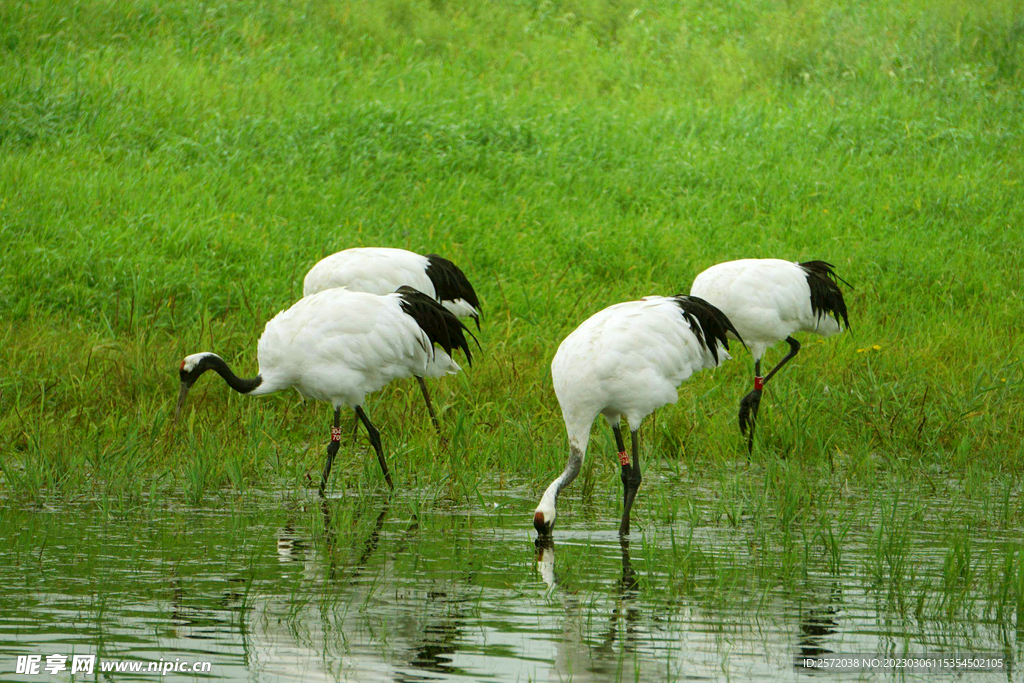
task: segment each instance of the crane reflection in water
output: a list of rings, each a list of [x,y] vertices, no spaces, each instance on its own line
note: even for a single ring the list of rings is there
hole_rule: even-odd
[[[621,558],[621,574],[614,589],[614,601],[606,623],[594,639],[585,639],[582,621],[587,610],[572,586],[561,578],[555,568],[555,543],[552,536],[539,536],[535,542],[537,568],[551,597],[560,597],[564,602],[566,615],[560,636],[556,643],[555,674],[565,677],[571,676],[573,681],[590,680],[635,680],[636,673],[633,669],[639,667],[638,647],[645,634],[641,609],[637,603],[642,579],[632,566],[629,540],[623,536],[619,538]],[[582,662],[588,662],[585,671],[580,671],[578,667]]]

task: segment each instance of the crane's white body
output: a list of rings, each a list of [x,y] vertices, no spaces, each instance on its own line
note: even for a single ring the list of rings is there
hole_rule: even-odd
[[[693,282],[690,294],[704,299],[722,311],[731,321],[756,360],[762,357],[767,348],[799,331],[811,332],[827,337],[842,331],[839,322],[831,315],[817,315],[812,311],[810,287],[807,278],[807,272],[799,264],[779,259],[743,259],[718,264],[700,273]]]
[[[675,403],[678,397],[676,388],[694,373],[717,365],[710,351],[700,342],[674,300],[667,297],[653,296],[636,301],[617,304],[600,311],[585,321],[560,344],[551,365],[554,388],[562,411],[570,442],[585,451],[593,420],[601,413],[614,426],[623,416],[632,430],[638,428],[644,418],[663,405]],[[719,348],[719,358],[729,358],[724,348]]]
[[[307,398],[331,402],[335,408],[362,406],[365,396],[378,390],[395,379],[412,376],[438,376],[457,373],[461,368],[444,350],[434,347],[415,319],[401,309],[399,294],[378,295],[335,288],[306,297],[278,314],[267,323],[257,345],[261,384],[249,395],[264,395],[291,387]],[[198,353],[186,358],[181,369],[190,372],[206,353]]]
[[[438,299],[434,284],[427,272],[429,262],[427,257],[410,251],[394,248],[377,248],[370,247],[346,249],[326,257],[313,266],[304,278],[303,295],[308,296],[328,289],[342,287],[355,291],[382,295],[391,293],[401,286],[410,286],[433,298]],[[463,299],[459,298],[452,300],[441,300],[442,305],[455,315],[461,318],[478,315],[478,311]]]
[[[585,321],[561,343],[551,364],[554,387],[562,412],[572,453],[578,453],[581,461],[585,456],[592,426],[598,415],[603,415],[613,427],[624,417],[631,430],[637,430],[644,419],[660,406],[677,402],[677,386],[695,373],[718,365],[709,348],[702,344],[672,297],[651,296],[638,301],[616,304],[597,313]],[[552,524],[555,517],[555,501],[564,473],[547,488],[537,509]],[[731,357],[719,343],[718,354],[720,361]]]

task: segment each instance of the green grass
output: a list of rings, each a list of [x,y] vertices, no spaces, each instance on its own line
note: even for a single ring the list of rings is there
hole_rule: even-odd
[[[756,3],[515,2],[483,5],[435,0],[369,3],[17,2],[0,5],[0,240],[0,492],[26,502],[85,494],[131,503],[147,491],[180,490],[195,504],[212,492],[316,480],[329,434],[330,410],[289,393],[260,401],[238,397],[210,377],[195,388],[183,428],[169,429],[180,358],[194,351],[216,350],[242,373],[255,369],[255,342],[266,319],[299,297],[303,272],[325,254],[351,246],[386,245],[444,254],[463,266],[484,301],[483,353],[464,375],[432,385],[454,448],[441,450],[413,382],[396,382],[369,403],[399,487],[447,487],[452,497],[471,500],[508,480],[527,481],[536,492],[561,469],[567,448],[547,366],[560,340],[587,316],[612,303],[654,293],[686,292],[695,274],[715,262],[749,256],[829,260],[856,288],[847,294],[854,332],[805,347],[765,396],[753,471],[755,504],[788,521],[815,507],[823,490],[921,489],[1007,499],[1005,525],[1019,524],[1018,480],[1024,466],[1024,366],[1021,361],[1024,6],[1019,2]],[[648,471],[670,479],[693,470],[726,482],[745,457],[736,425],[737,403],[750,384],[751,360],[741,349],[730,364],[683,385],[679,401],[645,424]],[[576,496],[616,500],[611,437],[599,426]],[[359,452],[335,465],[334,488],[368,492],[383,485],[374,458]],[[649,476],[637,510],[674,495]],[[724,520],[744,509],[743,493],[724,491]]]

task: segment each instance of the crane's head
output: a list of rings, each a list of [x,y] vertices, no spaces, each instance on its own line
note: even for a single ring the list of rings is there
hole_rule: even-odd
[[[216,365],[218,361],[222,361],[218,355],[208,352],[202,352],[187,356],[182,360],[179,371],[179,375],[181,382],[178,399],[175,411],[174,424],[178,421],[179,416],[189,390],[202,374]]]
[[[540,536],[550,536],[554,527],[556,516],[555,506],[558,495],[561,489],[573,481],[580,471],[584,453],[574,438],[570,438],[570,456],[565,471],[549,485],[542,496],[534,514],[534,526]]]
[[[546,537],[551,535],[553,529],[556,516],[555,508],[553,501],[549,501],[546,495],[534,512],[534,526],[540,537]]]

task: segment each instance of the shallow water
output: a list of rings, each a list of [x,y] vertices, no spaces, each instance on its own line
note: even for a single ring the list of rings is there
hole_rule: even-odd
[[[627,545],[619,542],[613,513],[578,506],[560,518],[553,545],[535,546],[530,501],[523,495],[474,508],[334,498],[323,508],[315,498],[282,493],[228,500],[216,509],[192,509],[180,504],[104,516],[89,506],[3,513],[0,537],[0,679],[65,681],[69,675],[14,676],[16,655],[96,654],[100,661],[117,659],[211,661],[210,675],[170,675],[170,679],[412,681],[802,680],[812,676],[865,681],[870,673],[816,673],[801,666],[802,658],[831,652],[888,655],[972,651],[1019,655],[1016,608],[982,593],[984,560],[1021,540],[990,532],[973,544],[963,572],[976,572],[960,587],[949,585],[950,550],[937,529],[904,538],[898,554],[878,555],[883,536],[869,525],[853,526],[844,538],[842,569],[829,571],[827,560],[810,558],[811,542],[753,534],[742,526],[646,522]],[[1017,680],[1013,667],[1002,672],[961,674],[960,680]],[[896,680],[954,680],[957,675],[903,673]],[[116,680],[153,680],[154,673],[117,673]]]

